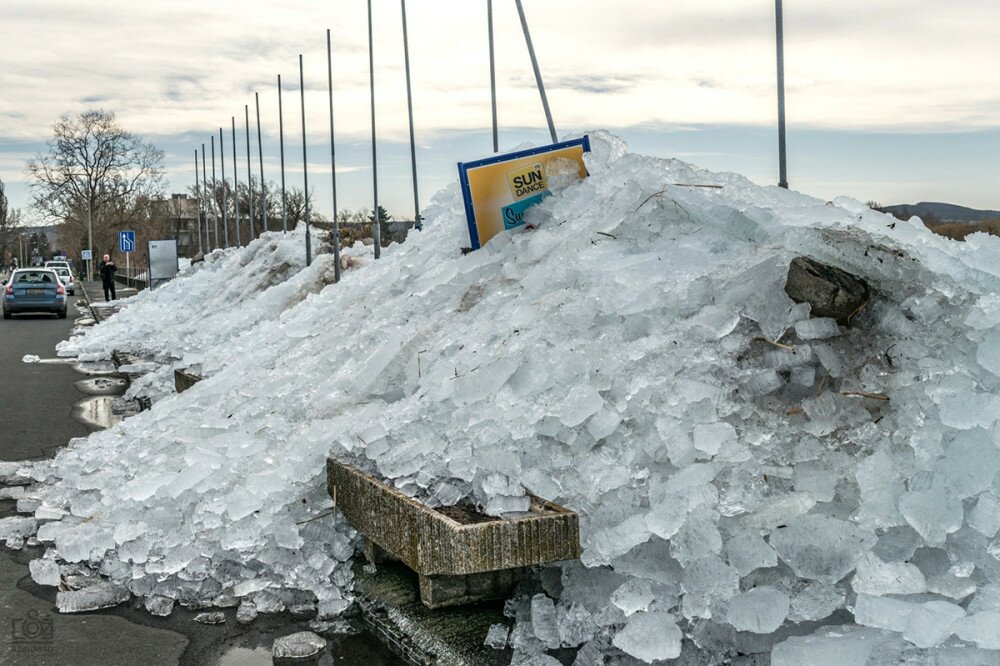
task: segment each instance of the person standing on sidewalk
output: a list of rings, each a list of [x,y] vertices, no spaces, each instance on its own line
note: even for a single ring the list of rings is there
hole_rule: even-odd
[[[105,254],[102,259],[99,270],[105,297],[105,301],[112,300],[116,300],[115,275],[116,269],[116,265],[110,258],[110,254]]]

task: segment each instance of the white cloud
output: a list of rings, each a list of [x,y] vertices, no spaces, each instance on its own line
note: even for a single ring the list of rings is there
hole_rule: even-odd
[[[128,127],[143,134],[172,134],[224,127],[260,89],[263,120],[269,137],[277,130],[276,74],[283,73],[286,86],[286,132],[299,132],[297,53],[305,53],[309,134],[327,132],[325,27],[334,29],[338,131],[351,138],[368,133],[368,80],[365,3],[360,0],[261,0],[251,3],[222,0],[208,4],[191,0],[103,0],[98,4],[69,0],[6,0],[0,89],[17,101],[0,109],[0,136],[43,140],[56,116],[95,105],[114,109]],[[722,0],[637,0],[629,3],[588,0],[525,1],[557,125],[622,127],[655,123],[770,123],[774,116],[773,4]],[[927,0],[802,0],[785,6],[789,121],[801,126],[902,130],[975,128],[995,124],[1000,118],[1000,72],[991,65],[1000,57],[1000,5],[982,0],[946,4]],[[485,3],[466,0],[413,0],[408,4],[417,125],[422,135],[449,129],[481,129],[489,124]],[[501,123],[506,126],[538,126],[544,122],[513,3],[496,2]],[[399,2],[375,0],[379,133],[388,138],[403,138],[406,131]]]

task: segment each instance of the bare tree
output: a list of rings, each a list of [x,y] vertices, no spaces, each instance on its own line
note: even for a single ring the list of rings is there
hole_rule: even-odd
[[[53,138],[48,141],[48,152],[28,161],[26,169],[32,180],[33,204],[44,216],[71,227],[96,255],[114,250],[116,230],[126,227],[141,229],[143,222],[149,219],[148,207],[142,203],[158,198],[161,193],[163,151],[120,126],[113,112],[106,110],[88,110],[75,117],[63,116],[53,125]],[[92,227],[94,238],[88,238]]]
[[[20,211],[9,209],[9,202],[5,192],[5,185],[0,178],[0,263],[6,266],[17,252],[16,245],[16,240],[18,232],[16,228],[20,221]]]

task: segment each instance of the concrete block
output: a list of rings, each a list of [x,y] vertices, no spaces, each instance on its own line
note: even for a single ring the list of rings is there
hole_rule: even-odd
[[[327,466],[329,491],[337,504],[337,508],[366,539],[366,553],[373,557],[398,559],[421,576],[421,586],[434,598],[424,598],[425,605],[444,599],[496,598],[500,587],[508,588],[515,574],[509,571],[551,562],[576,559],[580,553],[578,514],[554,503],[532,496],[529,514],[518,518],[500,519],[480,514],[468,507],[450,507],[439,510],[432,509],[352,466],[330,459]],[[454,577],[502,571],[506,574],[463,581],[434,580],[435,577]],[[474,596],[474,590],[486,596]]]
[[[175,388],[177,393],[180,393],[194,386],[198,382],[203,378],[199,375],[184,369],[174,369]]]

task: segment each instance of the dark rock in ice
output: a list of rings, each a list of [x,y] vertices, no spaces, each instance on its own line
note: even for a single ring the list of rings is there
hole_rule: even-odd
[[[852,317],[859,313],[870,299],[870,289],[866,282],[838,268],[827,265],[807,257],[796,257],[790,264],[784,292],[796,303],[810,303],[812,317],[829,317],[835,319],[842,325],[849,325]]]

